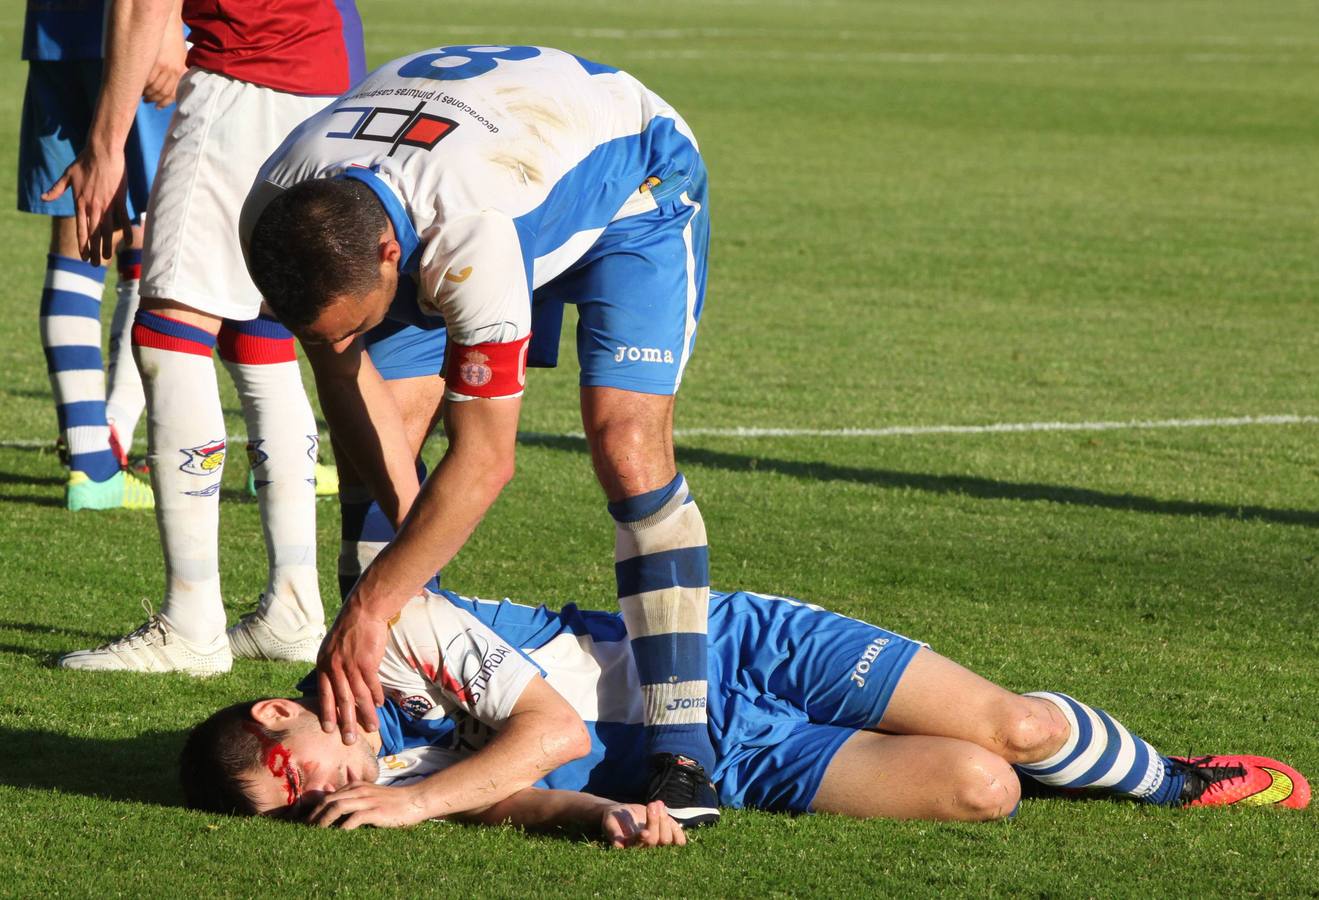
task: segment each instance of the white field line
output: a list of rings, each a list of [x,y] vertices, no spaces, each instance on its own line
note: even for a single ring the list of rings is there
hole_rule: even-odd
[[[637,28],[559,25],[536,25],[533,32],[582,39],[636,41],[676,41],[733,39],[782,38],[798,42],[806,38],[843,41],[870,40],[935,42],[977,44],[990,40],[1007,40],[1024,36],[1016,33],[992,34],[968,31],[900,31],[885,29],[832,28],[712,27],[659,27]],[[1148,45],[1162,47],[1169,45],[1251,47],[1292,47],[1311,48],[1319,46],[1319,37],[1305,34],[1244,36],[1223,34],[1133,35],[1047,34],[1042,38],[1064,44],[1127,47]],[[439,34],[481,39],[508,33],[508,27],[445,24],[428,30]],[[417,24],[372,23],[366,34],[403,34],[417,36]]]
[[[674,429],[674,437],[709,437],[760,438],[799,437],[826,438],[874,438],[903,436],[1005,434],[1044,432],[1089,432],[1104,431],[1258,427],[1319,424],[1319,416],[1289,414],[1233,417],[1112,421],[994,423],[974,425],[904,425],[873,428],[848,428],[826,429],[745,427],[715,428],[703,427]],[[54,439],[0,438],[0,448],[13,449],[54,448]],[[549,433],[543,432],[520,432],[519,436],[533,439],[566,438],[585,439],[582,432]],[[235,434],[228,437],[231,442],[246,442],[246,434]],[[140,439],[134,446],[144,446]]]
[[[978,52],[946,51],[848,50],[838,51],[797,49],[793,50],[760,49],[652,47],[639,49],[634,47],[627,51],[629,61],[734,61],[770,63],[866,64],[891,65],[1001,64],[1006,65],[1136,65],[1153,62],[1161,63],[1176,62],[1195,64],[1267,64],[1314,63],[1318,58],[1310,54],[1300,55],[1264,50],[1258,53],[1215,51],[1166,54],[1080,53]],[[375,50],[374,42],[367,42]]]
[[[975,425],[913,425],[872,428],[849,428],[827,429],[743,427],[721,428],[679,428],[674,431],[675,438],[694,437],[772,438],[785,437],[840,438],[870,438],[951,434],[962,435],[1044,432],[1077,432],[1221,427],[1226,428],[1238,427],[1319,424],[1319,416],[1285,415],[1116,421],[994,423]],[[522,433],[527,437],[556,438],[585,438],[581,431],[566,434]]]
[[[1319,424],[1319,416],[1276,415],[1272,416],[1116,421],[997,423],[975,425],[935,425],[893,426],[877,428],[807,429],[775,428],[703,428],[675,429],[675,437],[715,436],[748,438],[783,437],[863,438],[954,434],[961,435],[1045,432],[1078,432],[1223,427],[1272,426],[1306,424]]]

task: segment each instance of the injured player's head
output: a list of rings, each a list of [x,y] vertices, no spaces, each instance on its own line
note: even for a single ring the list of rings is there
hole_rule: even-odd
[[[294,815],[324,795],[354,782],[374,782],[378,776],[379,735],[370,732],[352,746],[343,744],[337,732],[326,734],[307,700],[275,698],[235,704],[217,712],[191,732],[180,759],[180,775],[188,806],[218,813]]]

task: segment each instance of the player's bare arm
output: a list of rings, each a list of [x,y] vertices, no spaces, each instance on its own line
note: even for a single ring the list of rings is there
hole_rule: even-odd
[[[81,256],[97,265],[112,256],[116,232],[128,226],[124,195],[124,146],[161,45],[164,32],[173,18],[177,0],[113,0],[109,14],[104,71],[97,107],[84,149],[42,199],[54,200],[70,189],[74,191],[76,207],[75,219]]]
[[[382,696],[376,671],[383,651],[388,622],[461,548],[512,475],[521,398],[481,399],[446,404],[445,419],[450,446],[435,471],[427,480],[393,541],[365,571],[326,638],[318,664],[323,727],[341,729],[346,744],[355,740],[356,724],[375,730],[375,707]]]
[[[363,349],[361,339],[354,336],[333,344],[302,343],[312,367],[324,413],[338,442],[386,514],[398,525],[411,507],[419,488],[402,414],[392,394]]]
[[[647,804],[621,803],[584,792],[527,788],[486,809],[454,817],[465,821],[491,825],[510,824],[526,829],[540,829],[574,825],[598,829],[605,840],[614,848],[641,848],[663,846],[684,846],[687,842],[685,831],[668,813],[662,802],[656,801]]]
[[[358,782],[324,796],[307,814],[308,823],[324,827],[335,825],[348,830],[363,825],[403,826],[491,807],[527,788],[557,768],[590,752],[592,742],[580,717],[556,691],[537,675],[528,682],[509,717],[489,744],[471,756],[410,785],[396,788]]]
[[[142,97],[161,109],[175,102],[179,80],[186,70],[187,45],[184,36],[181,14],[182,1],[175,0],[174,7],[162,35],[161,43],[156,60],[149,73]]]

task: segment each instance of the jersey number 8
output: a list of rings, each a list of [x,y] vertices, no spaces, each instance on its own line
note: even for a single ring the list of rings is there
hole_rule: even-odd
[[[403,77],[418,77],[444,81],[468,79],[482,75],[496,69],[499,60],[524,60],[540,55],[539,48],[527,46],[504,47],[480,45],[463,45],[442,48],[410,60],[401,67],[398,74]]]

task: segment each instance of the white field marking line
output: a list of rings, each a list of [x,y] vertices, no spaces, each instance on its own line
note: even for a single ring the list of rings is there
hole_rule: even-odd
[[[1012,34],[988,35],[979,32],[933,31],[890,31],[877,28],[868,30],[861,29],[732,27],[640,28],[563,26],[544,25],[535,27],[535,33],[560,35],[578,39],[616,40],[677,40],[743,38],[787,38],[796,41],[806,38],[843,41],[881,39],[890,42],[910,40],[931,42],[978,43],[987,40],[1010,40],[1020,36]],[[1158,35],[1125,35],[1121,36],[1063,34],[1044,36],[1049,40],[1066,44],[1097,46],[1165,46],[1169,44],[1244,47],[1319,47],[1319,39],[1302,35],[1274,35],[1251,37],[1232,35],[1180,35],[1173,37]],[[447,35],[483,37],[507,32],[487,26],[446,25],[435,30]],[[373,23],[369,30],[373,33],[417,35],[417,26],[388,23]]]
[[[674,430],[674,437],[723,437],[746,438],[799,437],[856,438],[961,434],[991,434],[1136,430],[1158,430],[1195,428],[1306,425],[1319,424],[1319,416],[1285,414],[1234,417],[1112,421],[995,423],[976,425],[919,425],[870,428],[809,429],[745,427],[719,428],[680,428]],[[0,449],[26,449],[54,448],[53,439],[0,439]],[[519,432],[519,437],[535,439],[558,438],[585,439],[582,432],[549,433],[545,432]],[[231,442],[246,442],[245,434],[233,434],[226,439]],[[133,447],[145,447],[144,442],[138,439]]]
[[[1223,52],[1201,52],[1160,55],[1057,53],[922,51],[868,51],[750,50],[679,48],[663,49],[629,49],[627,59],[633,61],[703,61],[707,60],[759,62],[803,62],[827,64],[982,64],[1033,65],[1075,64],[1080,65],[1135,65],[1147,63],[1253,63],[1268,64],[1313,63],[1319,58],[1308,55],[1279,54],[1269,51],[1258,53]]]
[[[721,437],[754,438],[791,437],[859,438],[956,434],[985,434],[1177,429],[1182,428],[1271,426],[1319,424],[1319,416],[1285,415],[1235,417],[1116,421],[996,423],[977,425],[934,425],[894,426],[875,428],[805,429],[744,427],[722,428],[679,428],[674,430],[674,437]],[[584,433],[556,434],[524,432],[519,436],[549,438],[584,438]]]

